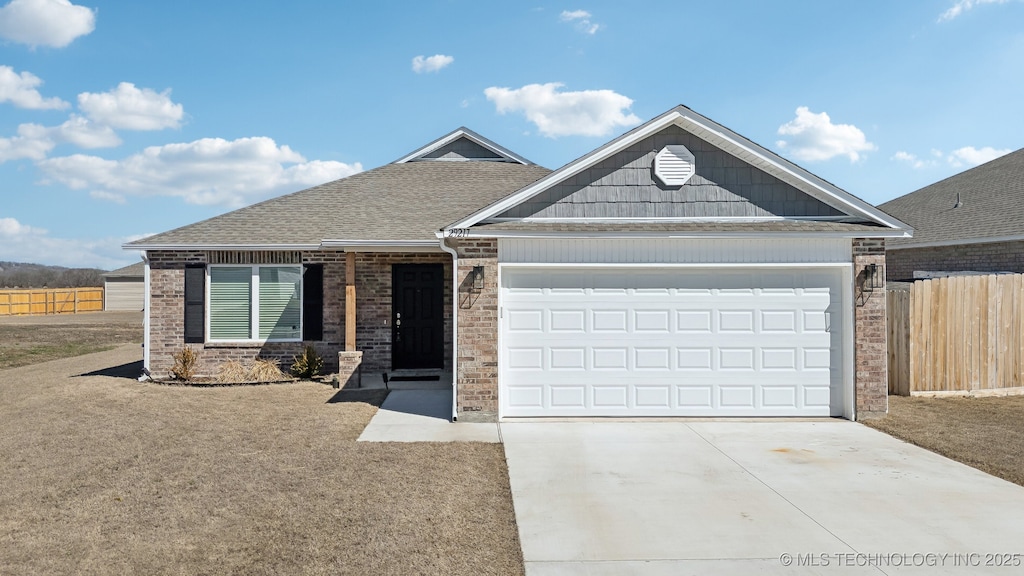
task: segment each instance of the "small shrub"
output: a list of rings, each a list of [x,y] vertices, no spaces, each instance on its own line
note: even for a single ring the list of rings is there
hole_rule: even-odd
[[[217,381],[223,383],[236,383],[245,382],[250,380],[250,370],[241,362],[237,360],[231,360],[221,364],[218,368],[217,377]]]
[[[280,381],[286,379],[286,375],[281,371],[278,359],[256,359],[253,364],[250,370],[250,375],[253,381],[260,382],[267,382]]]
[[[291,369],[292,373],[301,378],[312,378],[320,374],[323,364],[323,360],[313,345],[307,345],[301,354],[295,357]]]
[[[198,361],[198,354],[190,347],[186,346],[173,354],[174,364],[170,371],[173,378],[179,380],[190,381],[194,378],[196,365]]]

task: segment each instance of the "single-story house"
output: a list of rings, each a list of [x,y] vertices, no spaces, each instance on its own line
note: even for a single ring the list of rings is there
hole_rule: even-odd
[[[104,282],[104,311],[143,311],[145,288],[144,280],[145,274],[145,263],[141,261],[134,264],[102,274]]]
[[[463,127],[385,166],[254,205],[125,245],[145,253],[147,287],[145,368],[165,375],[175,351],[189,344],[199,352],[202,370],[212,371],[218,361],[258,356],[288,358],[312,342],[347,380],[354,372],[418,370],[453,375],[453,417],[462,420],[555,416],[838,416],[854,419],[887,411],[884,277],[885,239],[911,235],[906,224],[685,106],[678,106],[552,172]]]
[[[1024,273],[1024,149],[1021,149],[880,205],[881,209],[907,223],[915,230],[913,238],[896,238],[887,243],[887,278],[891,281],[911,280],[948,272],[1005,272]]]

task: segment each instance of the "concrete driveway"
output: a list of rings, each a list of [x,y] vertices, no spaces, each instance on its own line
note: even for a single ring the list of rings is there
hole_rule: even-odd
[[[527,576],[651,574],[1024,574],[1024,489],[863,426],[843,420],[777,421],[629,422],[530,422],[501,424]]]

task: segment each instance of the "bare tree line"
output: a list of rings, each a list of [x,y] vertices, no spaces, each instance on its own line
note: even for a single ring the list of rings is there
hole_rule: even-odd
[[[95,287],[103,285],[103,270],[87,268],[67,268],[56,266],[8,262],[0,262],[0,288],[58,288]]]

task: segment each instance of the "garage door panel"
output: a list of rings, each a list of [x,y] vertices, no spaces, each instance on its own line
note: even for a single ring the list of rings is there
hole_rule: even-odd
[[[670,401],[671,393],[671,387],[666,385],[659,386],[655,385],[637,385],[632,388],[634,392],[634,401],[633,405],[638,408],[669,410],[672,406]]]
[[[671,351],[668,347],[650,348],[633,348],[633,368],[639,371],[670,371],[673,367],[671,361]]]
[[[612,409],[618,408],[622,409],[628,407],[627,399],[629,392],[629,387],[625,385],[593,386],[593,407],[597,408]]]
[[[551,332],[561,332],[582,333],[586,331],[586,310],[582,309],[552,309],[548,311]]]
[[[839,272],[778,271],[730,272],[661,271],[646,273],[625,270],[556,272],[519,270],[502,272],[502,354],[499,367],[504,416],[585,415],[722,415],[823,416],[841,412],[842,381],[840,314]]]

